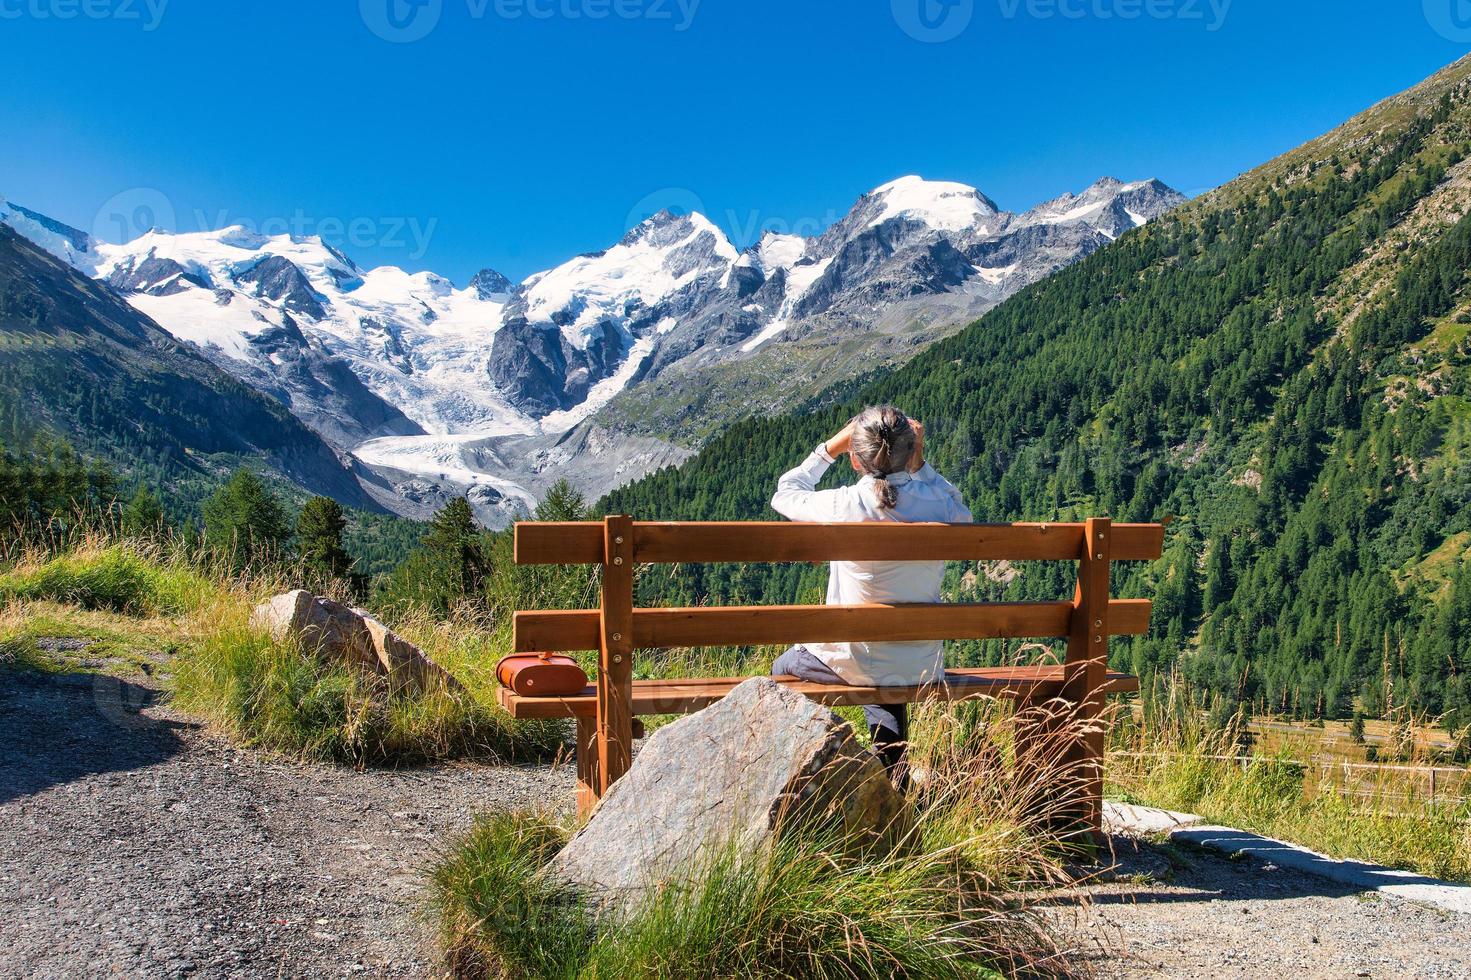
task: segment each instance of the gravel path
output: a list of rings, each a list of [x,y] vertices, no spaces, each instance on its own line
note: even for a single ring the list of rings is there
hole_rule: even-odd
[[[432,932],[422,915],[421,869],[437,840],[468,826],[474,812],[496,806],[543,805],[572,800],[571,773],[540,768],[460,766],[365,774],[327,766],[302,766],[233,747],[164,707],[153,684],[84,674],[35,675],[0,672],[0,976],[252,977],[421,976],[433,973]]]
[[[1098,944],[1097,965],[1104,976],[1192,978],[1328,978],[1357,977],[1471,978],[1471,917],[1368,893],[1359,893],[1314,877],[1251,859],[1227,859],[1212,853],[1170,845],[1158,846],[1118,837],[1112,839],[1118,865],[1108,881],[1086,889],[1093,902],[1081,915],[1082,926]]]
[[[573,775],[565,768],[444,766],[398,772],[359,773],[326,766],[301,766],[232,746],[162,705],[155,681],[79,674],[39,675],[0,670],[0,977],[250,977],[433,976],[432,928],[422,914],[421,869],[442,839],[468,826],[473,813],[490,807],[571,805]],[[1075,895],[1058,896],[1056,914],[1093,945],[1093,964],[1104,977],[1471,977],[1471,918],[1347,891],[1314,878],[1251,861],[1229,861],[1206,853],[1115,838],[1119,866],[1106,881],[1082,890],[1093,900],[1080,911]]]

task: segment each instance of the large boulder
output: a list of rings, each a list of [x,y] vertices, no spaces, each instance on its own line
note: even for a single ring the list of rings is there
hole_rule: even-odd
[[[438,686],[458,689],[462,686],[420,648],[396,634],[379,620],[363,610],[356,609],[362,620],[380,671],[401,684],[410,684],[422,691]]]
[[[845,840],[885,846],[899,839],[910,824],[908,804],[892,785],[881,763],[857,741],[850,726],[828,709],[766,678],[751,678],[715,704],[661,728],[647,739],[628,773],[611,786],[587,823],[550,864],[551,877],[602,907],[631,907],[647,889],[681,882],[720,846],[752,851],[775,834],[816,826],[842,834]]]
[[[330,660],[389,679],[397,691],[408,688],[424,691],[437,687],[458,689],[460,685],[419,648],[400,637],[366,612],[302,590],[294,590],[273,597],[257,606],[251,615],[251,626],[269,631],[277,643],[295,639],[304,649]]]

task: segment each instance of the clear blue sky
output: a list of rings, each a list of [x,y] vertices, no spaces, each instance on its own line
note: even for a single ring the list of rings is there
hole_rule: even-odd
[[[272,230],[326,231],[365,265],[391,263],[465,279],[484,265],[518,278],[577,253],[611,245],[630,222],[662,205],[701,208],[743,244],[762,228],[813,230],[842,213],[861,192],[906,172],[976,184],[1006,208],[1020,209],[1109,173],[1125,179],[1155,176],[1188,193],[1215,186],[1422,78],[1471,49],[1471,4],[1459,0],[793,0],[1,0],[0,193],[90,231],[157,212],[182,231],[240,220]]]

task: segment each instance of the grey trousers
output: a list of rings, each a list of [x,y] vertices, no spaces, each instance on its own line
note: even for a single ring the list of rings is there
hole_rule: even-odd
[[[827,665],[801,644],[790,648],[777,658],[771,670],[773,676],[790,675],[809,682],[842,685],[847,683]],[[865,720],[870,729],[884,729],[898,739],[907,739],[907,705],[901,703],[896,705],[863,705]]]

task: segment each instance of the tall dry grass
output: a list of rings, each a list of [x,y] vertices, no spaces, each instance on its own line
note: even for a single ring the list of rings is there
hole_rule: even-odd
[[[1270,754],[1251,749],[1244,718],[1221,731],[1211,730],[1182,685],[1170,685],[1144,709],[1116,724],[1107,761],[1110,795],[1130,801],[1197,814],[1210,821],[1290,841],[1339,858],[1354,858],[1452,880],[1471,881],[1471,801],[1431,801],[1411,769],[1395,766],[1361,770],[1359,780],[1345,784],[1331,767],[1312,764],[1310,746],[1284,745]]]
[[[1034,781],[1069,782],[1068,772],[1039,770],[1046,753],[1018,760],[1017,719],[1008,706],[991,702],[966,705],[925,704],[915,710],[913,814],[892,850],[835,834],[831,826],[797,825],[758,848],[714,847],[696,866],[651,892],[641,903],[593,918],[580,899],[542,871],[574,828],[537,813],[491,813],[451,848],[429,874],[449,972],[463,977],[970,977],[1008,975],[1082,975],[1089,972],[1086,937],[1076,936],[1048,904],[1056,889],[1077,881],[1066,862],[1079,852],[1062,798],[1039,798]]]

